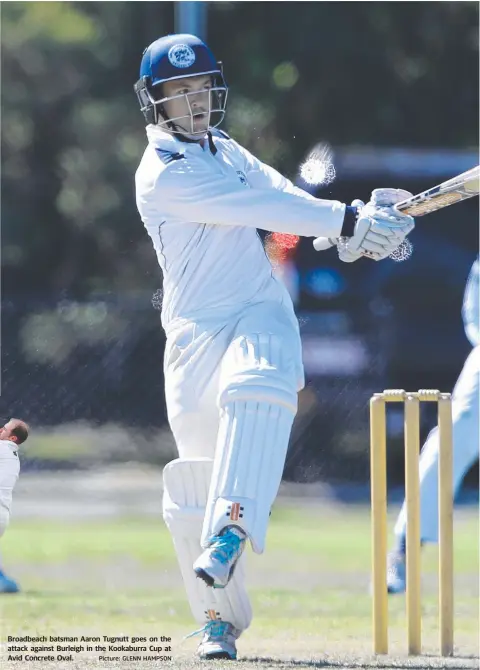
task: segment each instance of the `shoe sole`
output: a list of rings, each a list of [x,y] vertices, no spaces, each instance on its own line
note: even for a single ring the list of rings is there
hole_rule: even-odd
[[[204,570],[200,568],[196,568],[194,571],[197,577],[198,578],[202,579],[209,587],[214,587],[214,579]]]
[[[387,593],[391,595],[398,595],[405,594],[406,591],[405,588],[399,589],[397,589],[393,587],[388,586],[387,589]]]
[[[222,589],[226,587],[226,586],[233,576],[237,561],[230,569],[230,570],[227,584],[223,585],[216,584],[213,578],[204,570],[200,568],[194,568],[194,571],[197,577],[201,579],[210,587],[218,589]]]
[[[217,652],[213,652],[209,654],[203,654],[199,656],[199,660],[236,660],[236,656],[231,656],[228,652],[222,651]]]

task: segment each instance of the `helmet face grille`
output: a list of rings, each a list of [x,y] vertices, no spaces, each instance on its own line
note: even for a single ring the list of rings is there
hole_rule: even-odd
[[[192,129],[195,125],[191,111],[182,117],[168,119],[165,113],[164,104],[168,99],[162,97],[162,84],[168,81],[199,76],[212,75],[213,85],[208,112],[211,123],[210,127],[215,127],[220,124],[224,117],[228,89],[223,76],[221,63],[217,62],[207,45],[196,36],[185,34],[164,36],[152,43],[144,52],[140,69],[140,78],[134,87],[140,107],[147,123],[163,125],[171,132],[183,132],[175,129],[176,121],[183,127]],[[191,132],[184,128],[184,132]],[[182,124],[182,119],[187,122]]]
[[[167,97],[162,97],[162,85],[151,86],[146,76],[135,84],[135,89],[140,107],[147,123],[161,126],[170,132],[181,134],[204,135],[208,128],[214,128],[221,124],[224,119],[228,94],[228,89],[220,72],[215,78],[213,87]],[[186,113],[181,115],[172,117],[168,116],[165,110],[165,103],[176,100],[185,100]],[[201,112],[196,112],[195,101],[201,96],[207,95],[208,103],[208,108],[202,108]],[[201,130],[195,127],[199,125],[195,119],[208,114],[208,127]]]
[[[222,122],[225,115],[225,111],[228,92],[226,87],[216,86],[212,88],[164,98],[154,102],[154,105],[157,109],[157,125],[166,129],[173,133],[197,135],[203,136],[208,129],[216,127]],[[187,113],[180,116],[171,117],[166,114],[164,103],[181,99],[185,100],[186,104]],[[207,107],[200,110],[202,111],[196,111],[195,102],[202,95],[203,99],[208,102]],[[206,120],[206,123],[199,123],[200,119]]]

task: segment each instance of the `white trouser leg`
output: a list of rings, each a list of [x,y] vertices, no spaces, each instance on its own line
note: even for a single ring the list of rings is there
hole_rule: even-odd
[[[465,475],[479,457],[479,399],[480,345],[469,354],[454,390],[452,400],[453,428],[453,487],[454,495],[458,490]],[[424,542],[438,542],[438,477],[439,431],[436,427],[430,433],[422,450],[420,461],[420,495],[421,537]],[[406,510],[404,502],[395,527],[396,537],[404,537],[406,533]]]
[[[225,589],[211,589],[201,580],[197,578],[192,568],[194,562],[201,553],[200,539],[213,463],[211,459],[205,458],[188,460],[176,459],[164,468],[164,488],[163,511],[164,518],[173,540],[189,603],[194,617],[201,626],[211,619],[219,619],[228,622],[241,631],[246,629],[250,624],[252,617],[250,602],[244,586],[244,555],[239,561],[234,576]]]
[[[165,353],[165,393],[169,422],[180,458],[189,459],[200,457],[214,458],[219,424],[219,410],[217,402],[219,379],[222,360],[228,347],[232,330],[217,325],[190,323],[168,335]]]

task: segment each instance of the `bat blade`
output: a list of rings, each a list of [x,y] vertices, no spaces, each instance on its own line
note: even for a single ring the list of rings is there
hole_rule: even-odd
[[[401,202],[396,205],[396,209],[404,214],[410,215],[414,217],[422,216],[467,199],[478,195],[480,190],[480,165],[443,183]]]

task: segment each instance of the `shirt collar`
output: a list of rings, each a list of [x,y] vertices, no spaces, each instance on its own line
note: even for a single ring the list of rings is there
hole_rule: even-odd
[[[5,443],[4,444],[9,446],[13,451],[16,451],[18,449],[18,445],[14,442],[12,440],[4,439],[5,440],[0,440],[1,443]]]
[[[183,142],[172,134],[163,130],[159,127],[149,123],[146,128],[147,137],[150,144],[154,145],[157,148],[175,153],[180,153],[184,155],[193,148],[199,147],[202,148],[198,143]],[[210,150],[213,156],[217,153],[217,149],[213,140],[212,134],[209,130],[206,136],[207,142],[202,150]]]

